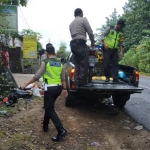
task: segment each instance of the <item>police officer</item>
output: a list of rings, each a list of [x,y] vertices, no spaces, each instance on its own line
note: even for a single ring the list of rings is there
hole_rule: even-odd
[[[82,86],[87,84],[88,70],[88,51],[86,43],[86,33],[88,33],[91,42],[91,46],[94,46],[95,40],[94,42],[94,37],[93,32],[90,25],[88,21],[84,16],[83,18],[83,12],[80,8],[76,8],[74,12],[75,19],[71,22],[70,27],[69,25],[71,37],[72,39],[70,43],[72,53],[74,54],[75,64],[75,82],[76,86]]]
[[[58,61],[55,57],[55,50],[53,46],[51,45],[50,45],[46,47],[46,51],[47,59],[42,62],[41,66],[37,72],[29,82],[25,83],[23,87],[21,88],[23,89],[30,84],[33,83],[39,79],[43,75],[45,83],[44,90],[44,104],[45,112],[43,124],[43,131],[46,132],[48,131],[48,126],[50,118],[51,119],[55,126],[58,132],[57,136],[52,138],[52,141],[58,141],[67,134],[67,131],[64,129],[62,124],[57,114],[56,113],[54,108],[55,102],[57,98],[61,93],[62,92],[66,98],[67,94],[68,95],[66,88],[65,76],[64,73],[63,66],[60,61]]]
[[[105,30],[101,36],[101,39],[104,45],[104,74],[106,78],[106,81],[104,82],[109,82],[110,80],[111,74],[112,72],[113,82],[118,82],[118,46],[120,50],[120,58],[124,57],[123,56],[123,50],[122,43],[124,39],[123,31],[122,30],[124,26],[125,28],[125,20],[123,19],[119,19],[116,26],[113,26],[109,27]],[[110,63],[111,63],[112,69],[111,71]]]
[[[43,55],[42,53],[41,59],[43,60],[47,59],[46,51],[44,49],[43,51]],[[54,46],[50,43],[48,43],[47,45],[46,43],[46,47],[50,46]]]

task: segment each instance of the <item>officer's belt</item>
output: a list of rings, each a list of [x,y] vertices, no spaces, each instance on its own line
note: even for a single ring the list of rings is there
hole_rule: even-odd
[[[74,43],[86,44],[86,40],[80,39],[73,39],[75,40],[71,40],[70,44],[71,42],[71,44]]]
[[[61,84],[46,84],[47,87],[57,86],[61,86]]]

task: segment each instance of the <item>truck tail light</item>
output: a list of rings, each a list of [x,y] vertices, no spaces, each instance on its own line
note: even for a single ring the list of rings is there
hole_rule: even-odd
[[[135,80],[138,81],[139,81],[139,72],[137,70],[135,73]]]
[[[75,69],[74,68],[70,70],[70,78],[72,79],[74,77]]]
[[[73,84],[72,86],[71,84],[71,88],[74,89],[77,87]]]

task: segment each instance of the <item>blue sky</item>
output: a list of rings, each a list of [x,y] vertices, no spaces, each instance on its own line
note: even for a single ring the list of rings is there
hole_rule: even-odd
[[[41,33],[43,35],[43,39],[41,41],[44,49],[47,42],[48,43],[50,37],[51,44],[52,42],[56,49],[56,51],[59,47],[59,45],[61,41],[67,42],[66,43],[69,51],[69,42],[71,39],[69,29],[69,25],[74,18],[74,10],[77,8],[81,8],[83,11],[84,15],[88,20],[95,34],[96,28],[100,28],[102,24],[104,24],[106,20],[105,17],[109,17],[112,13],[115,7],[119,15],[123,13],[123,9],[122,8],[128,0],[95,0],[91,1],[87,0],[38,0],[29,0],[28,6],[26,7],[22,7],[18,8],[18,28],[20,32],[23,29],[27,29],[30,27],[31,30]],[[24,19],[24,17],[26,19],[26,23]]]

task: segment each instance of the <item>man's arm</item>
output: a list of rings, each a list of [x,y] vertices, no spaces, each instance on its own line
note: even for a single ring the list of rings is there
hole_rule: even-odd
[[[64,89],[66,89],[66,85],[65,72],[65,68],[63,68],[61,74],[62,87]]]
[[[84,25],[87,32],[89,36],[91,43],[91,47],[93,45],[94,47],[94,43],[95,43],[93,31],[87,19],[88,18],[84,18]]]
[[[62,90],[64,91],[62,91],[64,96],[67,97],[68,95],[66,84],[65,75],[65,68],[62,69],[61,77],[62,85]]]
[[[123,46],[124,36],[122,36],[119,41],[119,45],[120,53],[120,58],[124,57],[123,56],[123,48],[122,44]]]
[[[22,88],[23,89],[30,84],[35,82],[35,81],[39,80],[44,73],[45,71],[45,62],[43,61],[39,69],[35,75],[34,75],[32,79],[31,77],[31,81],[30,79],[27,83],[26,82]]]
[[[120,46],[120,58],[124,57],[123,56],[123,48],[121,44]]]
[[[103,43],[106,50],[108,49],[108,46],[105,40],[105,37],[109,34],[110,30],[110,27],[106,28],[106,29],[101,35],[101,39]]]

